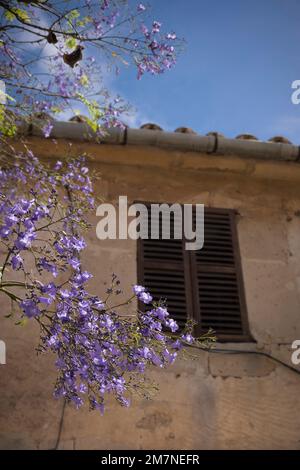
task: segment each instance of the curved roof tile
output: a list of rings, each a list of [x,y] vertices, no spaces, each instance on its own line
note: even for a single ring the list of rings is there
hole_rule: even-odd
[[[247,140],[258,141],[259,139],[255,136],[254,135],[245,133],[246,134],[238,134],[240,135],[236,136],[236,139],[241,140]]]
[[[192,128],[186,127],[179,127],[173,132],[180,133],[191,134],[195,135],[197,134]]]
[[[163,131],[163,129],[158,125],[154,123],[148,123],[144,124],[139,128],[142,129],[155,130],[159,131]]]
[[[286,138],[282,136],[275,136],[273,137],[268,140],[269,142],[278,143],[291,144],[291,141],[290,141]]]

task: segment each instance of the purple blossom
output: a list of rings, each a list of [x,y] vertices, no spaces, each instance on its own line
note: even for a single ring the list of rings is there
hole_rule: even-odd
[[[72,295],[72,293],[68,290],[61,289],[59,293],[62,299],[67,299],[71,297]]]
[[[79,392],[84,394],[87,393],[88,389],[88,388],[85,383],[81,383],[79,386]]]
[[[175,33],[169,33],[166,35],[166,39],[171,40],[176,40],[177,37]]]
[[[27,230],[32,231],[33,231],[35,227],[34,228],[34,224],[33,221],[29,218],[27,218],[23,220],[23,224]]]
[[[177,339],[177,340],[172,343],[171,342],[171,347],[176,350],[178,350],[182,349],[183,345],[181,340],[180,342],[180,339]]]
[[[145,304],[149,304],[152,300],[152,296],[147,292],[143,292],[138,296],[139,300]]]
[[[171,353],[167,348],[163,350],[163,355],[166,360],[167,361],[171,364],[174,363],[175,360],[177,356],[177,352],[173,352]]]
[[[162,27],[161,23],[157,22],[159,21],[154,21],[152,25],[152,33],[159,33],[160,31],[161,25]]]
[[[41,285],[41,292],[45,293],[53,297],[53,299],[56,295],[57,291],[57,286],[52,282],[45,285]]]
[[[50,297],[40,296],[36,298],[38,299],[37,300],[41,303],[45,303],[43,304],[49,305],[53,302],[53,298]]]
[[[50,262],[45,258],[44,257],[39,260],[39,264],[40,268],[44,269],[49,272],[55,277],[57,277],[58,273],[58,269],[56,265]]]
[[[73,281],[75,286],[80,286],[86,282],[91,278],[93,277],[92,274],[86,271],[83,272],[78,274],[74,276]]]
[[[76,269],[76,271],[80,269],[81,265],[80,260],[76,258],[72,258],[68,261],[70,265],[75,271]]]
[[[145,287],[137,285],[134,285],[133,288],[134,293],[140,301],[146,304],[149,304],[152,300],[152,296],[147,292],[146,291]]]
[[[105,304],[99,299],[95,298],[93,301],[93,305],[96,309],[100,310],[104,310],[105,308]]]
[[[20,302],[20,306],[24,313],[26,317],[30,318],[35,317],[37,317],[42,314],[41,313],[35,301],[30,299],[23,300],[25,301]]]
[[[47,345],[51,348],[56,348],[59,344],[59,339],[57,335],[55,334],[53,335],[51,335],[47,340]]]
[[[15,247],[19,250],[24,250],[30,248],[33,240],[36,238],[36,234],[37,233],[28,231],[29,232],[23,233],[24,232],[19,233],[19,235],[16,241],[15,242]]]
[[[54,170],[58,171],[59,170],[62,168],[63,164],[61,161],[57,161],[54,167]]]
[[[69,321],[70,317],[69,316],[69,309],[65,304],[61,303],[59,303],[57,308],[57,312],[56,314],[58,319],[64,322],[67,321]]]
[[[146,359],[150,358],[151,356],[151,351],[148,347],[144,346],[146,347],[143,347],[140,351],[141,356]]]
[[[171,331],[172,332],[176,332],[179,328],[177,323],[171,318],[165,321],[165,326],[169,328]]]
[[[190,333],[185,333],[187,334],[183,334],[181,337],[181,339],[185,342],[190,344],[194,342],[194,338],[193,337]]]
[[[0,229],[0,237],[5,239],[11,234],[11,230],[6,226],[2,226]]]
[[[145,287],[138,285],[134,285],[133,288],[134,293],[137,297],[138,296],[145,291]]]
[[[142,24],[141,26],[141,30],[144,35],[148,38],[149,36],[149,31],[147,27],[145,26],[147,25]]]
[[[85,300],[78,303],[78,310],[81,317],[85,317],[89,315],[91,313],[91,309],[90,304],[87,300]]]
[[[11,260],[12,266],[13,269],[16,270],[20,269],[23,264],[23,260],[19,253],[18,255],[14,255]]]
[[[7,227],[10,227],[17,223],[19,219],[12,213],[8,214],[5,218],[5,222]]]
[[[169,314],[166,308],[161,307],[157,307],[156,309],[151,312],[160,320],[164,322],[169,315]]]

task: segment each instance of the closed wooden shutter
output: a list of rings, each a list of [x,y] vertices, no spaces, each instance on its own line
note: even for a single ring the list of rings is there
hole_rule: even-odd
[[[245,301],[239,251],[235,220],[236,212],[232,210],[205,208],[204,235],[204,247],[198,251],[185,251],[185,240],[172,239],[168,240],[158,239],[139,240],[138,247],[138,273],[139,283],[147,287],[156,300],[166,297],[169,312],[178,323],[181,328],[188,318],[192,318],[197,322],[196,333],[206,332],[210,327],[215,330],[220,341],[245,341],[250,340]],[[149,237],[150,235],[150,218],[149,220]]]
[[[162,299],[165,300],[170,314],[177,322],[180,327],[183,327],[187,319],[192,316],[192,286],[189,272],[190,268],[188,254],[184,248],[184,241],[172,238],[174,234],[171,229],[171,239],[167,240],[162,239],[160,229],[160,240],[150,239],[151,231],[151,218],[149,209],[148,228],[149,239],[140,240],[138,244],[138,282],[148,288],[155,301]],[[174,215],[171,218],[171,224],[174,224]]]
[[[198,318],[199,332],[203,332],[210,328],[214,330],[219,338],[223,340],[245,341],[250,339],[247,317],[242,275],[235,219],[237,213],[232,210],[205,208],[204,231],[204,245],[202,249],[191,254],[191,264],[194,294],[194,310]]]

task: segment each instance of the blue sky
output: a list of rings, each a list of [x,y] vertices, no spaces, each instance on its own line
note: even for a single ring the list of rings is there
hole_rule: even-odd
[[[233,137],[241,133],[251,133],[264,140],[279,134],[288,137],[293,143],[300,144],[300,106],[291,103],[291,85],[294,80],[300,79],[300,0],[149,0],[152,6],[151,17],[161,21],[167,30],[173,30],[187,41],[185,50],[181,55],[175,69],[158,77],[144,76],[141,81],[134,80],[135,71],[131,68],[122,72],[118,79],[113,83],[113,87],[137,109],[136,115],[130,122],[134,126],[151,121],[159,124],[166,130],[172,130],[180,126],[187,126],[202,134],[212,131],[222,132],[226,137]]]

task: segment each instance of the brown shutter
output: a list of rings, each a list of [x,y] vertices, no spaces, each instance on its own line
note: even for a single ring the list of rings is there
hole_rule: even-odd
[[[190,252],[194,294],[194,310],[198,312],[199,324],[198,332],[205,331],[209,328],[214,329],[219,340],[230,341],[244,341],[250,339],[247,318],[237,234],[236,232],[235,211],[209,208],[205,208],[204,233],[204,246],[200,251]]]
[[[170,314],[177,322],[180,327],[183,327],[187,319],[192,316],[192,284],[190,278],[190,270],[188,254],[184,249],[184,244],[183,240],[172,239],[168,240],[162,239],[160,234],[160,239],[146,239],[138,241],[138,282],[148,288],[155,300],[166,299],[166,303]],[[148,227],[149,236],[150,238],[151,228],[150,211],[149,210]],[[171,224],[175,220],[171,217]]]
[[[138,240],[138,282],[149,289],[155,300],[166,298],[168,309],[172,316],[182,328],[188,318],[193,318],[198,324],[196,333],[206,332],[210,328],[215,329],[219,341],[244,341],[251,340],[248,325],[235,218],[236,213],[232,210],[205,208],[204,235],[204,247],[198,251],[185,251],[185,240],[163,240],[160,236],[159,240],[150,239],[150,210],[148,222],[149,240]]]

